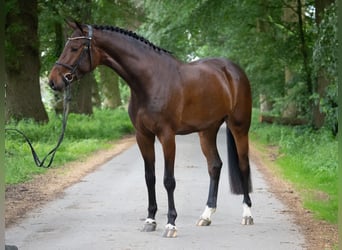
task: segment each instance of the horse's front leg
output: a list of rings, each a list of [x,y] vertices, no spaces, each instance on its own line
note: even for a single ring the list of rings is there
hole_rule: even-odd
[[[157,226],[156,222],[155,217],[157,210],[155,187],[156,180],[155,173],[155,152],[154,147],[155,137],[154,135],[146,136],[141,133],[137,132],[136,135],[137,142],[144,160],[145,170],[145,179],[148,191],[148,215],[143,227],[142,231],[148,232],[155,231]]]
[[[177,236],[177,229],[175,225],[175,221],[177,217],[177,213],[175,208],[174,199],[174,192],[176,185],[174,174],[175,147],[175,135],[172,133],[165,133],[158,137],[161,143],[163,148],[165,169],[164,170],[164,186],[167,192],[168,198],[168,211],[167,218],[168,218],[166,227],[162,237],[172,238]]]

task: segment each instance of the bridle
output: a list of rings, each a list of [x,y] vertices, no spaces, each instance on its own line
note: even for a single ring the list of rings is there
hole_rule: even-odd
[[[78,58],[74,64],[70,65],[63,63],[57,61],[55,64],[58,65],[62,66],[70,70],[71,71],[62,75],[63,81],[65,84],[65,86],[68,86],[75,78],[78,79],[76,72],[85,54],[88,54],[90,62],[90,71],[92,68],[92,60],[91,47],[91,43],[93,32],[92,26],[91,25],[87,25],[88,29],[88,36],[81,36],[68,38],[68,42],[71,41],[75,40],[84,39],[87,41],[84,45],[83,49]]]

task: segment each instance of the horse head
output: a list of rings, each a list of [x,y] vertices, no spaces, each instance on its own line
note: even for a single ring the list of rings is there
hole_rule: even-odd
[[[96,50],[93,45],[93,28],[89,25],[82,25],[76,22],[67,22],[68,24],[73,30],[71,37],[69,37],[61,54],[58,60],[55,64],[51,70],[49,77],[49,84],[52,89],[60,91],[70,84],[75,80],[82,78],[82,76],[91,71],[97,66],[97,62],[98,54]]]

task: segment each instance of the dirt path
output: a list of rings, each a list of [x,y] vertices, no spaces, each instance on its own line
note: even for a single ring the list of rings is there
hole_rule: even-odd
[[[25,217],[26,212],[38,207],[62,195],[64,189],[76,183],[86,175],[96,169],[104,163],[136,142],[133,137],[129,137],[116,142],[109,150],[102,150],[97,152],[85,159],[69,164],[57,169],[51,169],[45,175],[38,176],[31,181],[24,184],[7,186],[6,191],[6,211],[5,218],[7,227]],[[306,238],[308,249],[331,249],[333,245],[337,243],[337,226],[333,226],[323,222],[314,220],[312,214],[308,211],[302,208],[302,202],[299,196],[289,184],[281,180],[273,170],[265,166],[270,164],[274,155],[271,150],[267,153],[259,152],[252,144],[250,155],[252,159],[257,165],[259,169],[263,174],[268,182],[270,187],[270,191],[277,195],[288,208],[284,213],[290,213],[294,215],[298,224]]]

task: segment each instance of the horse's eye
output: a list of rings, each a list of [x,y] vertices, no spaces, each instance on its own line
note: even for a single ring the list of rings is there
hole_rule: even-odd
[[[78,48],[74,47],[71,47],[71,51],[74,52],[78,51]]]

